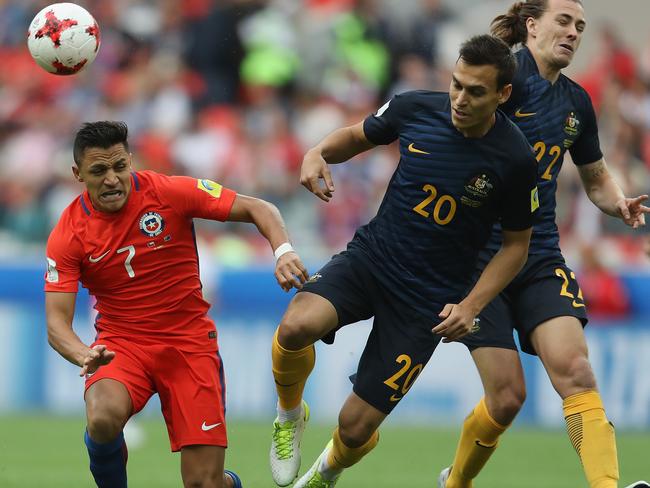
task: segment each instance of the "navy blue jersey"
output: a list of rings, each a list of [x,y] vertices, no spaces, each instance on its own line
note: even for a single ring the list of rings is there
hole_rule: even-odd
[[[387,144],[398,139],[401,157],[376,216],[367,224],[358,229],[348,248],[362,253],[368,260],[375,276],[393,292],[427,316],[435,318],[444,304],[458,302],[467,291],[475,266],[478,253],[486,244],[496,220],[500,220],[504,229],[523,230],[532,226],[532,214],[537,207],[536,181],[536,162],[531,148],[519,129],[502,112],[497,112],[495,124],[483,138],[466,138],[452,125],[449,94],[424,91],[414,91],[395,96],[375,114],[364,120],[364,133],[373,144]]]
[[[524,47],[516,53],[518,63],[518,67],[513,84],[513,92],[510,98],[501,108],[516,124],[522,131],[534,149],[538,163],[538,184],[540,208],[534,223],[529,254],[559,253],[559,234],[555,220],[557,177],[560,171],[566,150],[570,151],[574,164],[582,165],[596,162],[602,158],[599,142],[596,118],[590,98],[584,89],[562,74],[557,81],[553,84],[541,77],[534,59],[528,49]],[[496,250],[500,244],[500,232],[497,226],[494,235],[489,244],[489,249]]]

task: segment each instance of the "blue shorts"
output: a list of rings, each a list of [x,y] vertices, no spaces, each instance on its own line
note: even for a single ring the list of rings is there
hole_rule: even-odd
[[[441,338],[430,331],[436,324],[429,318],[423,316],[393,295],[374,278],[363,255],[353,251],[344,251],[336,255],[303,286],[301,292],[315,293],[331,302],[338,314],[338,327],[374,317],[373,326],[359,363],[353,390],[358,396],[384,413],[389,414],[409,390],[433,353]],[[322,339],[330,344],[333,340],[333,334]]]
[[[566,264],[561,254],[530,255],[525,266],[505,290],[486,306],[479,316],[480,320],[476,331],[459,340],[471,350],[481,347],[495,347],[517,350],[512,331],[517,329],[521,350],[530,354],[537,355],[530,340],[530,334],[540,324],[555,317],[566,316],[576,317],[584,327],[588,321],[584,300],[574,273]],[[481,252],[478,277],[491,257],[489,253]]]

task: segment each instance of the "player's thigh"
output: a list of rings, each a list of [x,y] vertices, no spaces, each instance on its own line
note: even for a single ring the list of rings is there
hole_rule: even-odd
[[[130,340],[113,338],[98,340],[94,344],[102,344],[115,353],[115,357],[109,364],[101,366],[95,373],[86,377],[84,398],[86,402],[86,408],[89,419],[97,415],[109,415],[124,418],[124,423],[132,415],[140,411],[145,405],[154,392],[154,386],[147,370],[146,352]]]
[[[533,330],[530,336],[532,345],[543,363],[551,381],[558,392],[564,397],[583,390],[596,387],[596,382],[588,358],[588,348],[582,324],[576,317],[568,316],[562,316],[550,319],[541,324]]]
[[[327,342],[333,342],[333,333],[342,326],[370,318],[373,314],[373,291],[377,286],[364,269],[360,256],[346,251],[334,256],[326,265],[313,275],[291,302],[281,322],[279,334],[280,345],[289,346],[282,341],[290,342],[293,336],[300,336],[306,339],[313,339],[311,343],[322,338]]]
[[[223,487],[223,478],[225,458],[225,448],[217,446],[195,445],[184,446],[181,450],[181,473],[184,485],[187,487],[200,486],[211,487],[215,486],[219,487]]]
[[[440,340],[438,336],[432,334],[431,328],[435,325],[433,321],[414,312],[407,306],[403,306],[393,302],[389,296],[385,296],[383,302],[376,305],[376,313],[371,331],[361,357],[354,381],[354,393],[366,402],[385,414],[389,414],[410,389],[426,365]]]
[[[466,346],[471,352],[483,348],[496,348],[514,351],[517,351],[513,333],[515,326],[515,322],[511,307],[510,296],[506,292],[502,292],[484,308],[478,317],[478,321],[474,327],[471,333],[458,340]]]
[[[481,347],[472,351],[472,357],[477,367],[486,394],[492,396],[496,396],[505,391],[512,391],[516,390],[518,394],[525,394],[525,383],[523,369],[519,355],[518,350],[489,347]]]
[[[572,343],[581,337],[584,339],[581,329],[587,322],[586,308],[579,285],[572,270],[564,262],[561,256],[554,258],[532,257],[527,264],[527,277],[518,288],[516,299],[513,300],[516,325],[519,335],[521,350],[531,354],[537,354],[541,353],[533,343],[533,336],[540,336],[535,330],[548,323],[553,319],[560,319],[554,322],[553,332],[549,335],[544,334],[545,340],[536,340],[542,345],[550,343],[559,345],[564,335],[559,329],[566,327],[566,339]],[[548,350],[547,356],[552,352]],[[553,339],[553,335],[558,339]]]
[[[181,351],[172,346],[157,346],[151,350],[156,359],[157,366],[153,371],[155,385],[160,398],[163,415],[166,423],[172,451],[178,451],[185,446],[196,445],[227,447],[227,439],[225,417],[225,396],[226,392],[225,377],[222,361],[218,351],[196,352]]]

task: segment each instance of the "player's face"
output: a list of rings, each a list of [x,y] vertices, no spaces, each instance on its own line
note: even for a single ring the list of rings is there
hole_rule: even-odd
[[[536,59],[552,69],[560,70],[568,66],[571,62],[575,53],[579,47],[586,24],[584,14],[584,10],[581,4],[572,0],[548,0],[548,10],[538,19],[529,18],[527,22],[528,36],[527,46],[533,51]]]
[[[497,88],[498,69],[492,65],[486,65],[476,66],[467,64],[461,57],[457,62],[452,75],[452,79],[449,91],[450,95],[452,122],[455,127],[467,137],[482,137],[492,125],[494,120],[494,114],[499,104],[504,103],[510,95],[512,86],[508,84],[500,89]]]
[[[73,165],[73,172],[76,178],[85,185],[93,205],[96,210],[110,213],[119,211],[125,204],[131,191],[131,156],[126,150],[123,144],[117,144],[106,149],[100,148],[86,148],[79,168]]]

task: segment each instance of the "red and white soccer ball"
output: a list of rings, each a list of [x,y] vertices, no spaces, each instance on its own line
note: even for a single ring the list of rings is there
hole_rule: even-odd
[[[31,54],[36,63],[48,72],[59,75],[70,75],[78,72],[92,63],[98,52],[100,45],[100,34],[98,24],[89,12],[80,6],[73,3],[57,3],[48,6],[41,10],[34,18],[29,27],[28,34],[28,47]]]

